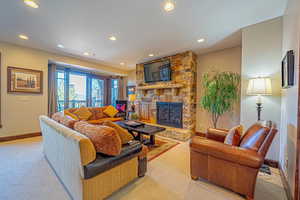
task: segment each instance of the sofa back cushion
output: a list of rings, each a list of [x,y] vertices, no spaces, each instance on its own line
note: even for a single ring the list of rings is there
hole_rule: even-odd
[[[115,129],[110,127],[90,124],[84,121],[80,121],[76,123],[75,124],[74,129],[79,132],[87,136],[92,142],[96,150],[96,152],[101,153],[108,155],[115,156],[120,154],[122,147],[121,139]]]
[[[107,116],[107,115],[103,113],[104,109],[106,109],[107,106],[103,106],[105,107],[92,107],[88,109],[91,111],[92,115],[89,120],[96,120],[104,118],[108,117]]]
[[[246,132],[242,138],[240,145],[240,147],[253,150],[256,151],[258,151],[264,141],[270,130],[270,129],[261,125],[257,123],[257,124],[252,125]]]

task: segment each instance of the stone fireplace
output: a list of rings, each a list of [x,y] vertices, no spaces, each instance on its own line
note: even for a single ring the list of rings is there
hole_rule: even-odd
[[[195,133],[196,117],[196,76],[197,60],[196,56],[193,52],[189,51],[187,52],[181,53],[171,56],[159,59],[151,62],[161,61],[167,58],[170,59],[172,72],[171,81],[163,82],[145,83],[144,78],[144,64],[146,63],[137,64],[136,70],[137,92],[136,90],[137,97],[135,103],[137,112],[141,120],[147,123],[160,125],[166,128],[166,131],[161,133],[161,135],[184,141],[190,138]]]

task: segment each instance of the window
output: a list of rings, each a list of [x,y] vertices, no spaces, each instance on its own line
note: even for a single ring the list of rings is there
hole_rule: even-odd
[[[111,82],[111,104],[116,107],[116,101],[118,98],[118,79],[112,79]]]
[[[111,104],[115,105],[116,101],[118,97],[118,79],[106,79],[102,77],[95,75],[87,73],[75,71],[71,69],[65,68],[58,68],[56,72],[57,101],[57,110],[62,111],[69,108],[78,108],[83,106],[94,107],[101,107],[107,104]],[[111,90],[111,97],[105,98],[105,90]],[[107,81],[111,81],[111,88],[105,87]],[[111,102],[106,102],[110,100]]]
[[[70,73],[69,76],[69,82],[68,86],[69,90],[69,99],[68,103],[70,108],[76,108],[84,106],[87,106],[87,75],[77,74]]]
[[[94,107],[99,107],[104,106],[104,80],[93,78],[92,77],[92,81],[91,94],[92,95],[91,102],[91,106]]]

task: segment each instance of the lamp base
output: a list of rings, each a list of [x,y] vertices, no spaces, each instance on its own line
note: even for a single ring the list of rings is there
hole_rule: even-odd
[[[258,119],[259,122],[261,119],[262,103],[256,103],[257,107]]]

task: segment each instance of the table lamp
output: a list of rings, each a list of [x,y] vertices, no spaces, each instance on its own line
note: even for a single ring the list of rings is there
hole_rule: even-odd
[[[136,94],[131,94],[127,96],[130,98],[128,98],[131,103],[131,112],[135,112],[135,107],[134,102],[136,99]]]
[[[257,103],[258,121],[262,120],[261,119],[262,102],[261,95],[272,95],[272,92],[271,79],[266,77],[264,78],[259,77],[257,78],[253,78],[249,80],[248,88],[247,91],[247,95],[256,95],[257,97]]]

